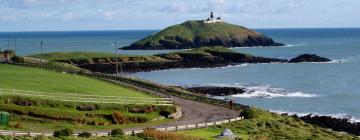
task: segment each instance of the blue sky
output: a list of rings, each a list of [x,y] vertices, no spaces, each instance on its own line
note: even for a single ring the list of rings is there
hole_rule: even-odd
[[[360,27],[360,0],[0,0],[0,31],[20,31],[75,30],[118,30],[141,29],[159,29],[191,19],[203,19],[207,17],[210,11],[214,11],[216,16],[220,16],[228,22],[252,28],[314,28],[321,27],[325,28],[330,27]]]

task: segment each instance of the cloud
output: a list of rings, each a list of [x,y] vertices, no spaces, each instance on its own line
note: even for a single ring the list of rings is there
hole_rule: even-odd
[[[298,27],[341,26],[360,26],[360,10],[357,5],[360,5],[360,1],[350,0],[270,0],[172,0],[92,0],[0,0],[0,31],[9,30],[17,30],[27,27],[29,28],[41,26],[47,29],[54,27],[54,30],[72,30],[67,27],[70,22],[75,25],[83,25],[78,27],[80,29],[87,28],[92,29],[99,29],[107,27],[117,27],[121,29],[129,29],[162,28],[172,24],[179,23],[191,19],[205,19],[210,11],[214,11],[217,16],[224,17],[226,21],[233,23],[251,27]]]

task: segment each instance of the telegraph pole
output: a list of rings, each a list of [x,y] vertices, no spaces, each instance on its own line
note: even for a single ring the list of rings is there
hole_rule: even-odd
[[[10,56],[9,58],[10,52],[10,40],[6,40],[7,42],[7,48],[8,46],[7,51],[7,58],[6,56],[7,60],[8,64],[10,61]]]
[[[41,57],[42,58],[38,60],[40,60],[40,64],[42,65],[43,53],[43,44],[44,44],[42,40],[41,39],[40,45]]]
[[[14,51],[16,55],[16,53],[17,47],[16,49],[17,45],[16,47],[17,43],[16,45],[17,41],[16,43],[17,39],[15,36],[14,41]]]
[[[115,49],[116,53],[116,61],[115,59],[116,65],[116,77],[118,77],[118,41],[116,41]]]

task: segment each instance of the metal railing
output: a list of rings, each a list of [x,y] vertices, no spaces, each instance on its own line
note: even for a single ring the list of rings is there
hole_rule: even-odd
[[[44,99],[61,101],[78,102],[99,103],[104,103],[109,104],[107,103],[118,104],[126,104],[147,105],[173,105],[173,102],[171,98],[158,98],[160,97],[153,98],[135,97],[113,96],[106,96],[92,95],[80,94],[58,93],[43,92],[31,91],[22,90],[8,89],[4,89],[0,88],[0,96],[17,96]]]

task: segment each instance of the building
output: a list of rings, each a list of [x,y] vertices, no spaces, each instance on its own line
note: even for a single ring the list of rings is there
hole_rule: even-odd
[[[222,22],[224,21],[220,18],[222,17],[219,17],[215,18],[213,12],[210,13],[210,17],[208,17],[205,21],[204,19],[204,23],[213,23]]]
[[[8,50],[3,51],[5,52],[0,51],[0,62],[7,62],[9,60],[14,56],[15,56],[15,53],[12,51],[10,49],[9,53]]]

